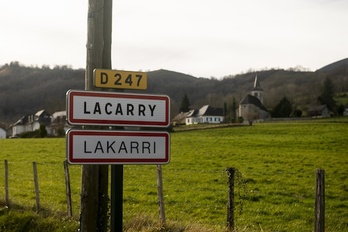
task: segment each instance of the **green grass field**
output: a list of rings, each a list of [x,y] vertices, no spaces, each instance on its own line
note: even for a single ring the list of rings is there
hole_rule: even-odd
[[[327,231],[348,231],[348,118],[333,119],[256,124],[252,126],[224,128],[171,133],[171,162],[163,167],[163,178],[165,207],[168,226],[167,231],[224,231],[226,223],[226,209],[228,189],[226,167],[233,167],[238,170],[236,180],[236,198],[235,223],[236,231],[314,231],[315,171],[320,168],[325,170],[326,194],[325,222]],[[9,227],[12,218],[20,217],[16,212],[25,211],[34,214],[23,214],[35,222],[44,224],[43,228],[59,231],[71,231],[78,228],[80,183],[81,179],[81,168],[78,164],[70,167],[74,219],[69,219],[65,216],[67,211],[65,191],[63,162],[65,158],[65,139],[9,139],[0,141],[0,169],[4,170],[3,160],[8,160],[9,170],[9,191],[12,208],[9,212],[3,208],[4,190],[0,191],[0,228]],[[158,223],[159,213],[157,198],[156,165],[124,165],[124,228],[128,231],[159,231]],[[41,204],[45,212],[35,216],[35,197],[32,161],[37,163],[39,179]],[[4,175],[0,171],[0,188],[4,189]]]

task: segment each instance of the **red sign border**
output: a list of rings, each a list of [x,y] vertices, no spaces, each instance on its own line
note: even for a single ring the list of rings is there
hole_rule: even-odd
[[[154,132],[146,131],[118,131],[96,130],[81,130],[69,129],[66,134],[66,145],[67,143],[66,149],[67,159],[70,164],[165,164],[169,163],[170,159],[170,136],[168,132],[162,132],[152,131]],[[142,158],[122,159],[90,158],[92,159],[84,158],[74,158],[73,149],[73,139],[74,135],[81,135],[86,136],[90,135],[97,136],[132,136],[155,137],[164,137],[166,141],[165,156],[163,159],[146,159]]]
[[[66,94],[67,102],[67,122],[71,125],[90,125],[113,126],[133,126],[156,127],[168,127],[170,123],[170,119],[169,115],[170,109],[170,101],[168,96],[164,95],[150,95],[144,94],[122,93],[110,92],[92,91],[72,90],[68,90]],[[165,100],[165,122],[157,121],[139,121],[117,120],[113,120],[91,119],[75,119],[73,115],[73,96],[88,96],[97,97],[120,98],[137,99],[160,100]]]

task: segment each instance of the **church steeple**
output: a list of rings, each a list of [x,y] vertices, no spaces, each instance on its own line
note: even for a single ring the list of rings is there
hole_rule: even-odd
[[[263,105],[263,89],[262,89],[258,80],[257,74],[254,81],[254,85],[252,90],[251,91],[251,95],[257,97]]]

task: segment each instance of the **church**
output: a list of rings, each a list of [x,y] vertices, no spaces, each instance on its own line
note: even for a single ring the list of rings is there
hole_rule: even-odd
[[[270,117],[269,113],[263,104],[263,90],[261,87],[257,76],[256,76],[254,81],[254,85],[251,91],[247,96],[242,99],[239,105],[238,112],[238,117],[242,117],[244,123],[247,123],[251,125],[254,122],[258,122]]]

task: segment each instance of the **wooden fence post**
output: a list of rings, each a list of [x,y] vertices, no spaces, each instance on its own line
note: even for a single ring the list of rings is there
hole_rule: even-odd
[[[34,177],[34,181],[36,196],[36,212],[39,213],[40,209],[40,202],[39,189],[38,178],[37,171],[36,162],[33,162],[33,167]]]
[[[317,169],[316,174],[316,189],[315,208],[315,226],[314,231],[317,232],[324,232],[325,230],[325,171],[321,169]]]
[[[7,208],[10,208],[9,196],[9,192],[8,177],[8,161],[6,160],[4,161],[5,175],[5,203]]]
[[[161,225],[164,226],[165,226],[166,221],[165,214],[164,200],[163,193],[163,189],[162,172],[162,167],[161,165],[157,165],[157,179],[158,193],[159,207],[160,211],[160,215]]]
[[[228,176],[228,196],[227,215],[227,229],[230,231],[234,231],[234,190],[234,180],[235,168],[227,168]]]
[[[68,208],[68,217],[72,217],[73,212],[72,211],[71,191],[70,183],[69,166],[67,165],[69,165],[67,160],[66,160],[63,162],[64,166],[65,179],[66,189],[67,204]]]

